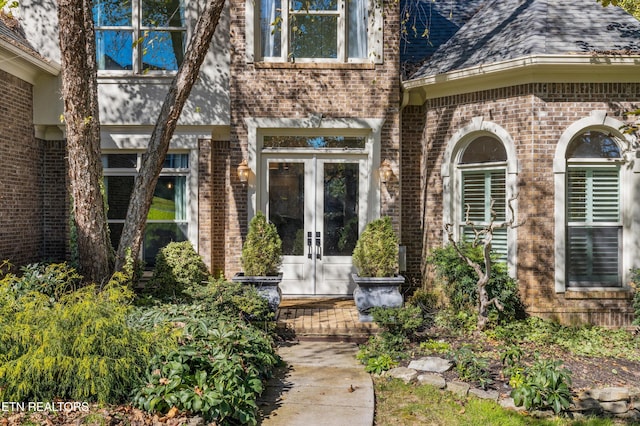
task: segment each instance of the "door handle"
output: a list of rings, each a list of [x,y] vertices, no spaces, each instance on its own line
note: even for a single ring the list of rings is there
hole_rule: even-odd
[[[312,232],[308,232],[307,235],[308,253],[308,259],[312,259]]]
[[[321,259],[321,234],[320,232],[316,232],[316,259]]]

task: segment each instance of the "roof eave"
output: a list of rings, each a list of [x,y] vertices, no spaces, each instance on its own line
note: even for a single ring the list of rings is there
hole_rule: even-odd
[[[57,76],[61,70],[61,66],[54,62],[49,62],[30,54],[24,50],[5,40],[0,38],[0,55],[6,59],[0,61],[0,69],[18,77],[34,85],[36,80],[41,74],[47,74],[53,76]]]
[[[568,54],[566,55],[532,55],[490,64],[476,66],[440,74],[404,81],[402,85],[406,105],[421,105],[428,99],[536,82],[537,83],[552,82],[556,83],[575,82],[640,82],[640,55],[606,55],[584,54]]]

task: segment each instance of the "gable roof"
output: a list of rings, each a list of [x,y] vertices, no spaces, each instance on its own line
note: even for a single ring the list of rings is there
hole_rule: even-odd
[[[27,40],[17,20],[0,14],[0,55],[5,59],[0,62],[0,69],[17,76],[33,84],[39,73],[43,72],[52,75],[57,75],[60,70],[60,65],[46,59],[35,50]]]
[[[534,55],[600,54],[640,54],[640,22],[620,8],[611,6],[604,8],[594,0],[576,0],[569,2],[559,2],[555,0],[488,0],[470,20],[445,43],[440,46],[410,78],[411,80]]]

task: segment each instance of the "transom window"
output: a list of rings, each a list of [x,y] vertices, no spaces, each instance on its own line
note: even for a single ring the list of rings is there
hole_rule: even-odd
[[[369,54],[368,19],[368,0],[255,0],[259,13],[259,51],[262,61],[316,61],[320,60],[335,61],[365,60]]]
[[[93,15],[96,33],[96,50],[98,69],[102,71],[125,71],[131,73],[144,73],[152,71],[176,71],[182,62],[184,54],[186,38],[185,9],[183,0],[96,0],[93,4]]]
[[[568,280],[570,286],[617,286],[622,284],[621,261],[622,233],[620,187],[620,163],[612,160],[621,159],[620,148],[613,137],[600,131],[590,130],[580,134],[571,141],[567,149],[567,222]]]
[[[491,136],[480,136],[472,141],[461,154],[458,166],[460,174],[462,198],[458,207],[458,221],[461,235],[468,241],[472,241],[474,237],[473,227],[466,224],[468,219],[478,229],[488,225],[492,222],[502,222],[506,220],[506,170],[507,154],[502,142]],[[493,251],[499,254],[501,259],[507,261],[507,228],[501,228],[494,231],[492,246]]]
[[[187,197],[187,180],[189,172],[189,155],[185,153],[169,153],[166,158],[155,189],[151,207],[148,214],[144,235],[142,250],[142,257],[147,265],[154,265],[156,256],[159,250],[171,241],[184,241],[188,239]],[[117,249],[123,229],[135,178],[140,166],[142,158],[142,153],[120,153],[118,154],[103,154],[102,159],[104,171],[104,184],[108,207],[107,217],[110,231],[112,245]]]

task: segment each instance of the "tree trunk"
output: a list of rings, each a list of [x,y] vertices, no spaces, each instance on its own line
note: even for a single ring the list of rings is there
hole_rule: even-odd
[[[75,222],[77,230],[77,245],[79,268],[86,280],[101,284],[108,278],[111,272],[111,246],[108,234],[105,207],[102,191],[102,166],[100,158],[100,127],[97,97],[97,70],[91,0],[58,0],[59,39],[61,52],[62,78],[62,95],[64,102],[64,117],[66,128],[68,167]]]
[[[153,197],[156,184],[169,148],[170,142],[185,103],[198,76],[200,67],[209,48],[224,5],[225,0],[209,0],[203,12],[199,17],[192,37],[188,45],[184,59],[169,89],[153,131],[139,172],[136,178],[123,230],[116,257],[116,270],[120,270],[126,259],[127,250],[131,248],[131,254],[134,259],[138,257],[140,250],[147,217]]]

